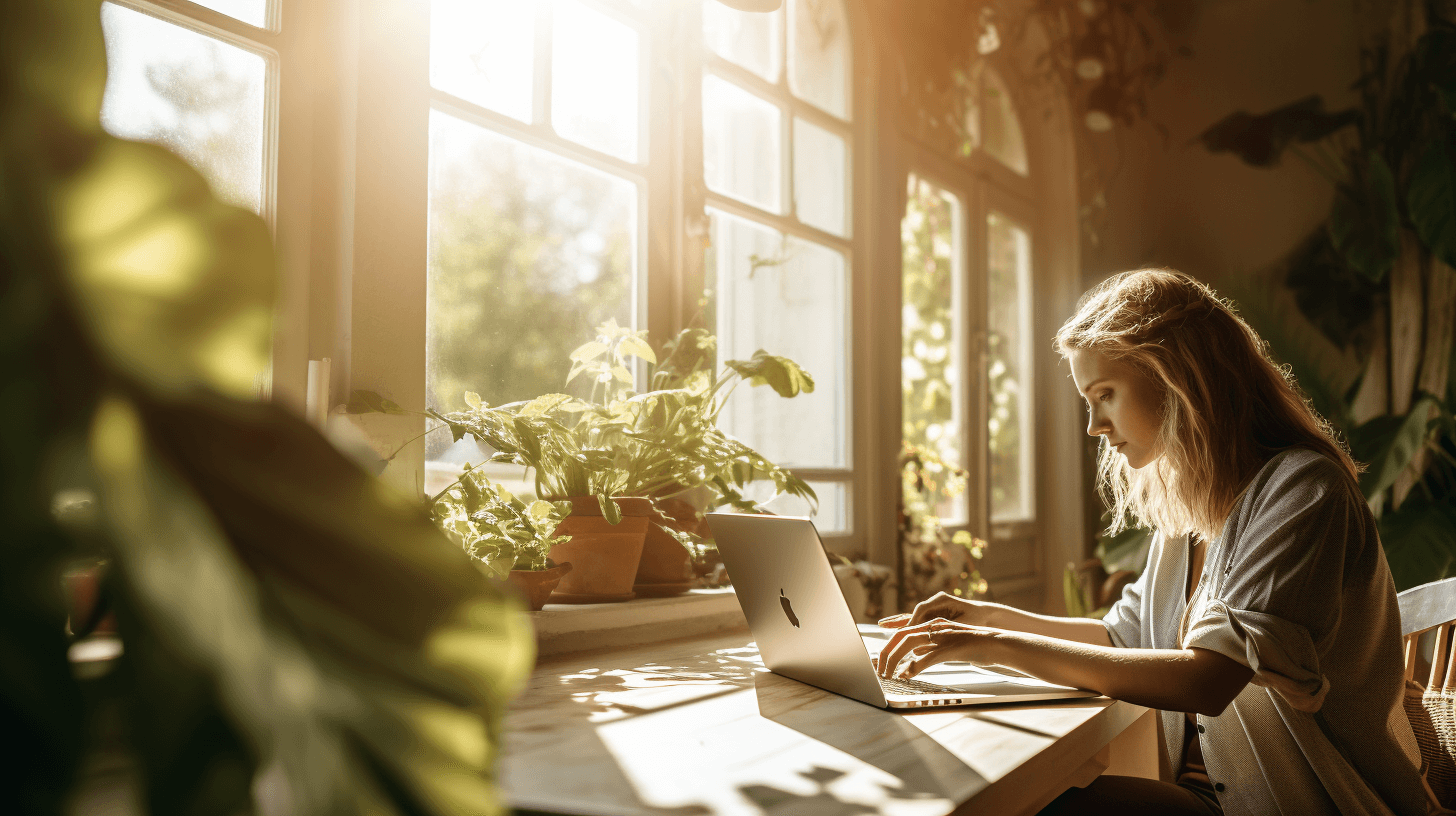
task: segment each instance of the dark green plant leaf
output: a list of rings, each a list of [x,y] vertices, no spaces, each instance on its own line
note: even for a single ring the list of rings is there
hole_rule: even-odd
[[[1409,182],[1406,203],[1411,220],[1420,239],[1430,251],[1448,265],[1456,267],[1456,125],[1426,147],[1417,161]]]
[[[1352,430],[1348,440],[1356,459],[1365,462],[1369,468],[1360,477],[1361,490],[1368,501],[1372,501],[1392,485],[1401,472],[1405,470],[1418,451],[1425,446],[1428,436],[1430,409],[1439,403],[1430,396],[1417,401],[1406,415],[1377,417]]]
[[[1449,504],[1428,502],[1414,495],[1397,510],[1384,512],[1379,520],[1379,532],[1397,590],[1401,590],[1451,576],[1456,562],[1456,508]]]
[[[1394,175],[1379,152],[1371,151],[1363,164],[1354,167],[1354,180],[1337,188],[1335,200],[1328,223],[1332,243],[1351,268],[1375,284],[1383,281],[1400,252],[1400,221]]]
[[[1361,356],[1370,347],[1373,337],[1372,321],[1382,287],[1351,270],[1334,247],[1328,229],[1322,225],[1293,251],[1285,262],[1284,282],[1293,292],[1300,311],[1340,350],[1354,348]],[[1261,334],[1267,326],[1259,326]]]
[[[735,371],[752,385],[769,384],[781,397],[792,397],[802,392],[809,393],[814,391],[814,380],[809,374],[788,358],[769,354],[760,348],[748,361],[734,360],[726,361],[725,365]]]
[[[1199,138],[1205,148],[1212,152],[1232,152],[1245,162],[1256,167],[1269,167],[1277,164],[1284,150],[1292,143],[1317,141],[1346,126],[1359,122],[1361,117],[1358,111],[1348,110],[1330,113],[1324,111],[1321,97],[1313,95],[1267,113],[1256,115],[1241,111],[1229,115],[1202,133]]]

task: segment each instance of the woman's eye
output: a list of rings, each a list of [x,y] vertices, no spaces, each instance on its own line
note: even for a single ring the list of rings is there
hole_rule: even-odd
[[[1104,391],[1099,394],[1097,398],[1099,402],[1107,402],[1111,395],[1111,391]]]

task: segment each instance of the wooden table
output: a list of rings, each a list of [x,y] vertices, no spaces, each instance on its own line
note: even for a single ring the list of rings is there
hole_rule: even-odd
[[[1103,770],[1157,777],[1155,711],[1105,698],[898,713],[880,710],[768,672],[746,634],[679,641],[613,652],[544,659],[509,714],[500,776],[507,800],[515,807],[574,814],[914,814],[920,816],[1033,813],[1070,785],[1084,785]]]

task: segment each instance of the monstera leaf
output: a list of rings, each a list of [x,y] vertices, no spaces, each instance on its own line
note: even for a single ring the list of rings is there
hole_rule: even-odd
[[[1241,111],[1231,114],[1206,130],[1198,138],[1210,152],[1232,152],[1245,162],[1255,167],[1268,167],[1277,164],[1285,149],[1297,142],[1317,141],[1348,125],[1358,122],[1360,118],[1358,111],[1348,110],[1331,113],[1323,111],[1323,101],[1319,96],[1313,95],[1267,113],[1256,115]]]
[[[47,512],[57,489],[87,492],[100,510],[85,533],[105,549],[124,653],[114,677],[90,695],[112,695],[128,715],[126,738],[150,813],[469,814],[501,812],[491,774],[504,704],[531,664],[529,625],[412,501],[396,496],[344,458],[302,420],[251,397],[268,360],[275,267],[266,227],[258,217],[214,200],[201,176],[166,151],[104,136],[98,117],[104,71],[97,0],[26,0],[10,7],[0,38],[0,179],[0,293],[5,435],[0,464],[8,536],[0,537],[0,613],[6,617],[0,675],[0,739],[6,740],[5,798],[27,813],[62,813],[93,712],[68,670],[59,565],[76,550],[77,533],[58,529]]]

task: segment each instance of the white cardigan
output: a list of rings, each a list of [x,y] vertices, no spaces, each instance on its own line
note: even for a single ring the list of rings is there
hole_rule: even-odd
[[[1103,619],[1114,645],[1126,648],[1201,648],[1219,652],[1253,669],[1254,677],[1219,717],[1197,716],[1203,757],[1225,813],[1234,816],[1273,814],[1425,814],[1428,805],[1419,776],[1420,752],[1402,707],[1403,677],[1400,621],[1396,593],[1370,510],[1341,468],[1322,454],[1294,448],[1273,457],[1247,487],[1206,556],[1203,578],[1186,608],[1189,551],[1187,537],[1154,536],[1146,569]],[[1184,713],[1161,711],[1165,746],[1172,770],[1183,766]]]

